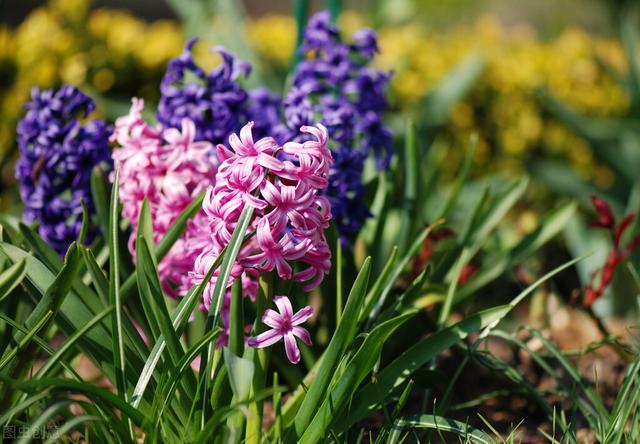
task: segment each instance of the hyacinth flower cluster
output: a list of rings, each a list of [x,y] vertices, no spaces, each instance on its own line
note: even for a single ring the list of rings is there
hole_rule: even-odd
[[[16,176],[20,185],[20,194],[25,206],[24,219],[27,223],[39,222],[39,235],[62,256],[71,243],[78,238],[82,224],[82,201],[91,215],[94,209],[91,191],[91,175],[94,167],[103,164],[106,169],[111,163],[109,140],[111,126],[98,118],[82,123],[95,108],[95,102],[74,86],[64,85],[60,88],[41,91],[36,87],[32,90],[30,101],[25,104],[26,114],[18,123],[17,131],[20,156],[16,164]],[[96,235],[97,227],[89,225],[86,239],[89,243]]]
[[[301,59],[296,68],[292,87],[282,102],[285,124],[278,125],[274,131],[276,138],[304,140],[304,136],[298,136],[295,132],[299,126],[321,122],[327,127],[332,143],[331,147],[335,162],[332,168],[326,193],[332,204],[333,217],[343,240],[351,238],[357,234],[365,220],[371,214],[363,202],[364,198],[363,171],[366,158],[371,154],[375,157],[378,169],[388,169],[392,155],[392,132],[382,123],[382,114],[387,108],[385,91],[391,75],[368,66],[378,50],[376,33],[369,29],[363,29],[353,35],[353,43],[349,44],[341,40],[338,27],[331,22],[328,10],[312,15],[304,32],[303,41],[299,50]]]
[[[118,146],[113,153],[114,162],[119,171],[119,195],[122,206],[122,214],[130,221],[133,229],[129,239],[129,250],[135,258],[135,240],[143,199],[147,199],[151,215],[155,243],[159,242],[184,209],[203,191],[214,182],[218,163],[211,144],[203,141],[195,141],[197,129],[193,122],[187,118],[182,119],[181,129],[165,128],[161,125],[151,126],[141,117],[145,102],[134,98],[129,114],[117,119],[111,139]],[[159,274],[165,292],[173,297],[184,295],[190,287],[187,277],[207,240],[202,238],[204,231],[198,226],[204,222],[205,212],[201,211],[189,222],[185,233],[176,242],[159,264]]]
[[[226,142],[228,136],[237,131],[250,120],[255,122],[254,133],[259,137],[266,136],[278,118],[276,108],[277,99],[266,87],[247,92],[238,81],[240,77],[249,75],[251,67],[248,63],[237,60],[232,53],[221,47],[212,48],[220,56],[223,62],[216,68],[207,73],[194,61],[193,48],[199,39],[193,38],[186,43],[183,53],[170,61],[160,87],[161,94],[157,114],[158,121],[165,127],[181,128],[183,118],[188,118],[195,124],[196,130],[195,140],[205,140],[215,144]]]
[[[271,136],[254,141],[252,133],[253,121],[240,130],[240,135],[232,134],[229,139],[231,150],[221,144],[216,148],[220,162],[214,185],[209,188],[203,202],[210,244],[196,259],[194,269],[190,276],[193,284],[201,283],[211,266],[229,242],[242,212],[247,205],[253,207],[253,216],[246,234],[256,233],[243,243],[227,284],[229,290],[235,279],[241,279],[243,295],[255,301],[260,273],[274,271],[281,279],[304,282],[304,291],[310,291],[318,285],[331,268],[331,252],[323,232],[330,224],[331,210],[329,201],[321,192],[326,187],[333,158],[327,146],[327,129],[321,125],[300,127],[301,133],[310,135],[311,139],[304,142],[290,141],[280,145]],[[202,309],[206,311],[212,309],[212,294],[217,278],[217,271],[204,289]],[[230,291],[227,291],[222,307],[222,319],[227,329]],[[273,343],[257,337],[250,342],[255,346],[265,346]],[[290,359],[295,362],[295,354],[289,340],[286,340]],[[294,272],[292,262],[300,264],[302,268]]]

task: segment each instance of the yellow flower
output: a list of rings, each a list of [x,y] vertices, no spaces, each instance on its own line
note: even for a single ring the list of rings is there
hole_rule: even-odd
[[[254,46],[260,57],[280,68],[287,68],[295,49],[296,28],[294,20],[290,16],[274,15],[266,15],[257,19],[250,20],[246,27],[251,44]]]

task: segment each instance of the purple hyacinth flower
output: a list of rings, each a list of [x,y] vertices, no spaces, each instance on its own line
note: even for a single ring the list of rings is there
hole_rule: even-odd
[[[393,154],[392,133],[382,122],[382,113],[388,108],[385,93],[391,74],[367,66],[378,51],[376,33],[370,29],[362,29],[354,35],[352,44],[341,42],[339,30],[331,21],[329,11],[322,11],[311,17],[305,30],[300,49],[301,60],[296,67],[292,86],[282,103],[286,126],[291,129],[316,122],[322,122],[328,129],[336,162],[331,170],[326,194],[331,203],[334,220],[343,241],[355,237],[370,213],[364,203],[364,187],[362,180],[365,160],[369,154],[373,156],[379,169],[388,169]],[[276,132],[285,133],[281,124]]]
[[[16,164],[16,176],[20,185],[20,194],[25,206],[23,217],[27,223],[39,222],[39,235],[62,255],[70,244],[77,239],[82,223],[82,201],[86,204],[91,215],[95,211],[90,188],[91,173],[94,167],[100,164],[111,165],[110,148],[108,138],[113,128],[102,120],[92,120],[83,125],[77,119],[85,119],[95,108],[94,101],[73,86],[63,85],[59,90],[52,89],[41,91],[36,87],[32,89],[31,100],[25,104],[26,114],[18,123],[17,132],[20,157]],[[94,226],[90,226],[87,235],[87,241],[92,240],[98,229]]]

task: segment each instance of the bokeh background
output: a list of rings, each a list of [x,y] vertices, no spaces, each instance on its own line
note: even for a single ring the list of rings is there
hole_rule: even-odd
[[[401,0],[392,2],[344,1],[340,23],[347,34],[365,24],[379,30],[381,51],[377,65],[394,72],[390,95],[393,109],[416,114],[422,100],[455,67],[466,60],[477,66],[468,90],[452,106],[437,140],[451,147],[447,164],[452,176],[460,167],[462,149],[473,132],[479,136],[475,162],[478,169],[520,174],[524,169],[535,175],[545,175],[559,163],[570,165],[575,184],[584,181],[608,192],[624,186],[610,166],[600,160],[582,133],[557,115],[551,101],[557,100],[581,115],[593,117],[618,117],[628,115],[631,99],[619,77],[627,68],[625,52],[619,40],[618,16],[623,6],[620,2],[597,0],[572,0],[562,1],[454,0],[449,2]],[[0,152],[2,156],[2,202],[5,209],[13,204],[11,163],[15,152],[15,126],[33,84],[47,88],[64,82],[80,86],[98,99],[99,111],[111,119],[122,112],[133,94],[152,102],[158,98],[158,85],[168,59],[178,54],[187,37],[203,30],[187,16],[179,2],[58,0],[48,2],[4,0],[0,4]],[[220,13],[203,33],[210,44],[223,43],[256,66],[249,83],[266,83],[278,91],[292,60],[296,35],[292,1],[245,1],[246,18],[237,23],[224,13],[224,2],[218,2]],[[215,57],[206,54],[207,43],[201,44],[202,54],[215,65]],[[564,181],[550,180],[551,188],[566,187]],[[310,11],[321,7],[321,2],[310,2]],[[540,187],[537,191],[543,200],[548,190]]]
[[[517,177],[528,174],[533,180],[517,216],[524,229],[535,226],[539,217],[563,197],[577,198],[586,208],[591,194],[602,194],[619,214],[632,207],[638,187],[634,186],[638,175],[640,139],[636,122],[640,94],[633,86],[635,64],[628,64],[629,54],[635,51],[632,32],[624,32],[638,23],[630,2],[595,0],[538,1],[474,0],[429,1],[425,0],[369,1],[341,1],[340,26],[346,36],[363,26],[371,26],[379,32],[380,53],[375,64],[394,73],[389,93],[391,108],[388,118],[397,135],[402,133],[407,117],[429,126],[433,152],[441,152],[442,181],[452,180],[459,173],[472,133],[477,137],[471,177],[480,177],[489,173]],[[203,39],[196,47],[199,61],[208,67],[218,64],[217,56],[208,52],[208,47],[222,43],[255,67],[247,86],[268,85],[276,91],[284,91],[296,46],[295,1],[246,1],[241,3],[222,0],[209,2],[187,1],[105,1],[75,0],[28,1],[0,0],[0,203],[2,210],[20,214],[21,208],[15,186],[13,163],[16,156],[15,128],[33,84],[45,88],[69,83],[80,87],[98,101],[97,113],[111,120],[127,111],[131,95],[141,97],[153,106],[158,97],[160,81],[169,59],[178,55],[187,39],[195,34]],[[309,12],[322,8],[326,2],[308,2]]]

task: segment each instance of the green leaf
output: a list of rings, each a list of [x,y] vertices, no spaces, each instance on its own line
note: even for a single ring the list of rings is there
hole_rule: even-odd
[[[314,380],[304,398],[295,416],[295,433],[299,438],[304,433],[316,412],[322,400],[326,394],[327,388],[332,378],[340,360],[346,349],[353,341],[357,330],[358,318],[366,292],[371,266],[371,260],[368,256],[364,262],[349,294],[343,315],[329,344],[322,356],[320,365],[315,376]]]
[[[160,420],[163,413],[170,401],[183,375],[187,369],[189,369],[192,362],[195,358],[208,344],[216,339],[221,334],[221,329],[217,328],[210,331],[196,342],[184,355],[175,367],[172,369],[170,379],[163,385],[168,388],[162,390],[163,396],[162,403],[156,416],[156,423]]]
[[[420,160],[418,156],[416,129],[414,123],[409,120],[405,137],[403,166],[404,164],[404,189],[403,206],[401,216],[401,228],[399,234],[398,247],[401,252],[404,252],[408,241],[412,239],[416,228],[422,223],[421,200],[417,198],[419,189],[422,194],[426,191],[421,187]]]
[[[427,237],[431,232],[434,226],[429,226],[415,239],[400,262],[393,269],[392,273],[388,273],[388,267],[395,262],[395,258],[388,260],[382,273],[373,285],[372,289],[367,295],[364,305],[364,309],[359,315],[361,320],[368,316],[368,318],[365,330],[367,330],[377,318],[385,302],[387,297],[396,281],[404,271],[414,256],[421,247]],[[392,249],[392,257],[396,254]]]
[[[478,331],[505,315],[512,309],[509,305],[496,307],[482,311],[438,332],[418,341],[382,370],[378,375],[375,383],[369,383],[355,394],[353,398],[353,403],[347,413],[340,418],[336,426],[336,430],[345,430],[349,426],[364,418],[378,407],[389,395],[392,391],[403,384],[410,375],[440,353],[474,332]]]
[[[241,279],[236,279],[232,286],[230,306],[229,333],[228,346],[231,352],[237,356],[242,356],[244,351],[244,341],[245,337],[244,328],[245,328],[244,321],[242,287],[242,283]]]
[[[80,246],[84,245],[89,227],[90,221],[89,213],[86,204],[83,199],[81,199],[82,213],[82,222],[80,231],[78,236],[77,243]]]
[[[462,422],[455,420],[433,415],[414,415],[401,418],[394,423],[393,432],[387,442],[389,444],[396,444],[400,442],[401,434],[404,429],[412,429],[417,428],[432,429],[440,431],[453,433],[457,435],[465,442],[487,444],[491,444],[497,442],[482,431]]]
[[[225,347],[223,350],[223,354],[224,360],[232,390],[237,400],[243,400],[248,398],[250,393],[255,367],[254,362],[251,360],[243,358],[233,353],[230,349]]]
[[[85,247],[80,247],[81,252],[86,266],[98,295],[105,305],[108,303],[109,293],[109,283],[102,269],[98,264],[92,251]]]
[[[165,305],[163,298],[161,286],[157,274],[157,266],[154,259],[150,255],[145,253],[152,251],[147,242],[151,242],[153,246],[153,234],[150,210],[146,199],[144,199],[139,214],[138,230],[135,247],[136,251],[136,276],[141,304],[144,310],[145,316],[150,328],[153,341],[156,342],[161,333],[159,313],[155,313],[158,308],[155,302],[160,301],[163,306]],[[170,355],[175,356],[176,349],[173,349]],[[171,343],[170,347],[176,343],[170,338]]]
[[[8,353],[5,353],[0,361],[0,371],[20,352],[30,343],[33,338],[45,325],[53,316],[53,311],[49,310],[44,315],[24,336],[20,341],[15,348],[11,349]]]
[[[158,262],[162,260],[175,243],[183,234],[189,219],[193,217],[201,208],[202,201],[204,197],[204,190],[183,210],[175,221],[169,228],[162,239],[158,243],[155,249],[155,257]],[[136,277],[133,273],[126,280],[122,286],[121,293],[123,300],[126,300],[132,293],[136,286]]]
[[[0,301],[6,298],[23,280],[26,274],[26,260],[22,259],[11,266],[0,274]]]
[[[76,427],[92,422],[96,423],[105,421],[103,419],[97,416],[91,415],[79,415],[66,422],[56,429],[53,434],[50,435],[47,440],[43,444],[53,444],[63,442],[63,437],[67,436],[70,432],[76,429]]]
[[[420,107],[419,118],[419,122],[430,127],[444,125],[447,121],[453,106],[465,96],[469,92],[485,69],[486,63],[486,59],[480,54],[476,53],[468,56],[459,63],[449,72],[445,75],[444,80],[431,91],[423,100]]]
[[[148,303],[151,311],[147,316],[152,316],[157,320],[160,333],[167,345],[171,363],[174,365],[180,360],[184,353],[178,334],[169,315],[164,296],[162,292],[158,275],[153,263],[152,255],[148,247],[147,240],[142,237],[138,237],[136,246],[138,254],[137,259],[137,273],[140,279],[146,281],[147,294],[141,294],[142,299],[148,299]],[[186,393],[194,393],[196,389],[196,379],[192,377],[187,379],[184,387]]]
[[[412,311],[401,315],[384,322],[374,328],[367,336],[363,343],[337,380],[331,391],[325,394],[325,398],[319,410],[300,438],[299,443],[317,443],[326,436],[328,428],[335,419],[337,414],[349,401],[360,384],[376,363],[386,340],[405,322],[418,312]]]
[[[480,289],[498,277],[513,265],[517,264],[536,251],[543,245],[556,235],[563,230],[563,229],[573,216],[576,210],[576,204],[572,202],[562,206],[546,216],[538,228],[526,236],[512,248],[501,256],[492,261],[490,265],[483,268],[471,278],[465,285],[458,289],[455,296],[454,304],[459,303],[474,294]]]
[[[109,193],[104,173],[101,168],[98,166],[93,169],[91,176],[91,189],[93,202],[96,212],[98,224],[108,245],[109,240]]]
[[[398,248],[394,246],[385,264],[383,269],[367,294],[365,298],[361,313],[359,315],[362,320],[369,315],[385,289],[390,288],[397,276],[399,267],[395,268],[398,252]]]
[[[82,285],[76,280],[73,285],[73,291],[65,298],[55,319],[57,325],[68,337],[80,329],[98,313],[105,308],[98,303],[100,302],[91,289]],[[101,323],[79,340],[80,347],[109,378],[114,378],[113,357],[111,349],[111,329],[109,323]],[[26,259],[26,277],[28,282],[37,293],[44,295],[55,280],[55,276],[42,262],[23,250],[7,243],[0,242],[0,249],[13,263]],[[132,367],[127,368],[127,374],[130,381],[136,381],[142,364],[139,356],[135,353],[130,353]],[[90,305],[95,305],[96,301],[99,307],[94,311]],[[95,301],[90,300],[95,297]]]
[[[38,435],[38,434],[46,425],[50,421],[62,410],[67,408],[71,403],[73,401],[65,399],[54,403],[50,405],[36,418],[30,418],[28,425],[28,429],[24,432],[20,433],[20,437],[16,442],[16,444],[25,444],[31,442],[33,437]]]
[[[28,397],[7,409],[0,417],[0,425],[7,425],[15,415],[17,415],[24,411],[29,409],[33,405],[43,400],[51,395],[50,390],[46,389],[40,392]]]
[[[619,443],[624,439],[626,426],[632,415],[636,416],[637,423],[638,406],[640,395],[640,355],[627,369],[623,382],[620,388],[607,425],[607,430],[603,442]]]
[[[87,396],[90,400],[99,400],[105,402],[112,407],[119,410],[123,415],[132,420],[135,425],[141,426],[145,423],[146,419],[143,413],[131,406],[120,397],[103,388],[90,384],[83,383],[60,378],[44,378],[44,379],[15,382],[16,387],[31,392],[39,391],[44,389],[48,389],[54,392],[64,392],[69,391]]]
[[[33,232],[31,228],[21,222],[19,226],[20,231],[25,241],[35,254],[51,271],[56,272],[62,267],[63,262],[58,253],[39,236]]]
[[[126,362],[124,344],[123,319],[123,305],[120,296],[120,274],[119,233],[119,201],[118,197],[119,185],[119,169],[116,169],[112,190],[109,215],[109,292],[109,301],[114,307],[114,314],[112,317],[112,347],[117,393],[123,398],[125,405],[128,400],[126,380]],[[129,430],[132,440],[134,436],[131,422],[129,422]]]
[[[210,280],[215,270],[219,267],[222,260],[226,253],[226,247],[214,262],[208,271],[206,276],[199,285],[193,287],[182,299],[174,311],[171,316],[172,325],[178,335],[182,334],[190,315],[196,307],[200,297],[206,286]],[[140,374],[133,392],[131,403],[136,408],[141,401],[146,388],[153,375],[155,368],[166,345],[166,342],[161,335],[156,342]]]
[[[251,221],[254,209],[251,205],[245,205],[236,225],[233,232],[220,266],[220,271],[215,283],[211,297],[210,308],[207,318],[207,330],[217,327],[221,309],[228,282],[231,274],[231,270],[235,262],[241,247],[244,242],[247,230]],[[205,417],[209,406],[208,400],[209,382],[212,369],[212,359],[214,348],[213,344],[209,344],[206,353],[201,361],[201,378],[205,378],[202,387],[203,417]]]
[[[77,245],[74,241],[69,248],[66,255],[64,264],[60,272],[49,287],[44,295],[25,322],[26,328],[32,328],[35,324],[39,322],[46,312],[52,311],[54,315],[58,312],[70,290],[72,283],[79,271],[81,262]],[[19,341],[22,335],[18,333],[15,340]]]
[[[20,331],[26,335],[29,335],[29,330],[24,327],[13,320],[0,311],[0,319],[4,321],[14,329]],[[51,356],[55,355],[55,351],[43,340],[37,336],[33,336],[33,340],[43,351]],[[73,375],[76,379],[81,380],[81,379],[74,369],[68,364],[65,362],[61,362],[61,364],[69,374]]]
[[[609,416],[606,408],[598,394],[588,386],[589,383],[584,379],[578,370],[562,353],[562,352],[547,339],[537,330],[532,328],[528,328],[526,329],[534,335],[565,369],[569,375],[582,390],[590,401],[593,407],[600,417],[606,418]]]
[[[87,332],[100,323],[103,319],[109,315],[114,308],[114,306],[109,306],[104,310],[79,329],[71,336],[48,358],[37,372],[33,378],[36,379],[40,379],[46,375],[58,362],[62,362],[62,359],[67,352],[72,349],[79,339],[83,337]]]

